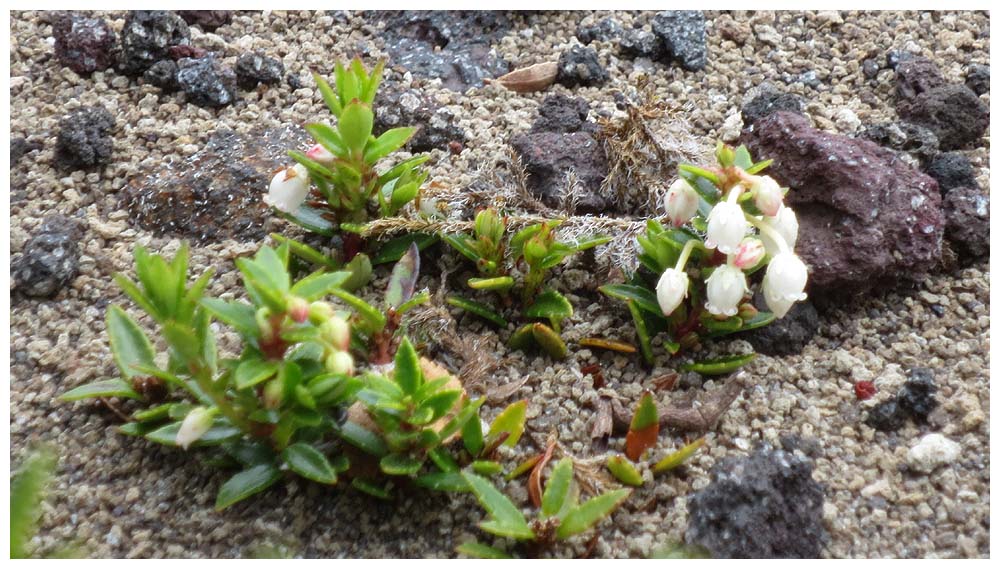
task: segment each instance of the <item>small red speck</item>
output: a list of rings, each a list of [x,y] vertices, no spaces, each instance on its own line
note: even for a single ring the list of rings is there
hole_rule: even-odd
[[[872,397],[877,391],[875,385],[870,381],[857,381],[854,386],[855,393],[858,400],[866,400]]]

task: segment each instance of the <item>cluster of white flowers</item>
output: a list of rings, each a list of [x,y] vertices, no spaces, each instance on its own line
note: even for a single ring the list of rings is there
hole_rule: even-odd
[[[279,170],[272,178],[267,194],[264,198],[265,203],[285,213],[294,214],[305,201],[310,189],[310,179],[308,170],[302,164],[295,164]],[[332,165],[336,157],[320,144],[315,144],[306,151],[305,155],[310,159],[322,165],[327,166]]]
[[[716,267],[706,281],[706,311],[717,316],[733,316],[739,312],[739,307],[749,290],[745,272],[757,266],[766,256],[769,260],[763,283],[764,297],[770,310],[779,318],[784,316],[795,302],[807,298],[804,290],[807,278],[806,265],[793,253],[798,231],[798,223],[793,210],[783,204],[783,190],[775,180],[767,176],[754,176],[743,174],[741,182],[730,189],[725,200],[716,204],[708,215],[704,247],[726,254],[726,263]],[[676,266],[665,270],[656,286],[657,298],[664,315],[670,315],[688,295],[689,280],[685,268],[692,246],[685,246]],[[687,180],[679,178],[670,187],[665,199],[665,208],[672,223],[679,227],[689,222],[698,213],[699,195]],[[739,203],[744,190],[750,192],[756,207],[763,215],[759,216],[747,214]]]

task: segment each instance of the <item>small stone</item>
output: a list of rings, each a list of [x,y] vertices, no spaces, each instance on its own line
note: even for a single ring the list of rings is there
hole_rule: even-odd
[[[737,21],[727,14],[715,18],[713,23],[722,38],[726,40],[732,41],[738,45],[744,45],[750,38],[752,33],[752,29],[748,23],[744,21]]]
[[[730,143],[737,141],[743,127],[743,119],[741,113],[733,112],[725,119],[718,132],[718,135],[721,140],[725,142]]]
[[[951,189],[945,197],[943,206],[947,222],[945,235],[962,260],[971,261],[989,256],[990,246],[990,227],[989,220],[990,200],[989,193],[974,187],[962,187]]]
[[[940,153],[932,159],[925,169],[926,173],[938,181],[939,188],[943,195],[955,188],[960,187],[977,188],[977,183],[974,169],[968,158],[957,152]]]
[[[600,213],[612,206],[600,192],[600,188],[609,171],[609,164],[603,146],[588,132],[581,131],[572,133],[536,132],[515,135],[511,140],[511,145],[519,155],[528,177],[529,190],[552,207],[562,207],[564,198],[564,192],[567,188],[567,175],[573,173],[578,184],[574,197],[578,211],[585,213]]]
[[[188,25],[197,26],[207,32],[214,32],[217,28],[230,23],[232,16],[232,10],[178,10],[177,13]]]
[[[973,91],[963,85],[947,85],[925,91],[917,95],[912,99],[901,102],[897,107],[897,112],[902,119],[928,128],[937,136],[941,149],[947,151],[969,147],[978,142],[989,126],[989,110]]]
[[[163,92],[168,93],[176,91],[179,87],[177,81],[178,64],[174,61],[169,59],[164,59],[155,63],[146,70],[143,74],[143,79],[149,84],[160,88]]]
[[[847,108],[841,108],[836,113],[834,117],[835,124],[840,131],[846,134],[855,134],[861,127],[861,122],[853,111]]]
[[[34,141],[29,141],[22,137],[11,139],[10,146],[10,162],[12,166],[25,155],[31,152],[42,149],[43,145],[41,143]]]
[[[926,163],[939,153],[939,145],[937,137],[933,132],[924,127],[904,122],[888,122],[868,126],[859,134],[860,138],[870,140],[881,146],[909,154],[922,163]]]
[[[297,90],[305,87],[305,83],[303,81],[301,77],[293,73],[289,73],[286,77],[286,82],[292,90]]]
[[[895,68],[896,80],[896,95],[902,99],[911,99],[922,93],[947,84],[937,65],[929,59],[922,57],[912,57],[900,62]]]
[[[170,56],[169,47],[190,44],[190,34],[187,24],[178,15],[168,11],[158,10],[138,10],[128,12],[120,36],[121,51],[120,58],[120,65],[123,72],[129,75],[139,75],[156,62]]]
[[[243,54],[237,58],[235,69],[238,84],[241,89],[248,90],[256,88],[258,84],[272,85],[280,82],[284,73],[284,66],[280,60],[256,52]]]
[[[618,36],[622,33],[622,29],[619,23],[609,17],[603,19],[596,24],[588,25],[581,25],[577,27],[576,36],[581,43],[586,45],[594,41],[608,41]]]
[[[631,29],[624,32],[619,41],[619,48],[622,55],[629,58],[635,58],[642,57],[652,59],[660,59],[662,55],[663,47],[661,40],[651,32],[640,29]]]
[[[902,427],[905,422],[906,414],[899,406],[897,400],[894,398],[878,404],[870,410],[865,422],[869,426],[876,430],[885,432],[894,431]]]
[[[55,54],[61,64],[82,75],[110,68],[114,63],[114,50],[116,43],[116,37],[110,25],[102,18],[92,18],[72,13],[55,18],[53,25],[53,35],[55,39]]]
[[[50,216],[44,220],[41,228],[25,245],[19,258],[12,263],[12,278],[16,284],[16,289],[26,295],[33,297],[52,297],[74,279],[79,271],[79,225],[64,216]]]
[[[770,85],[764,84],[760,89],[757,94],[743,104],[741,111],[744,125],[750,125],[777,111],[787,111],[802,114],[804,107],[804,103],[800,96],[780,91]]]
[[[865,77],[869,79],[873,79],[876,78],[881,69],[879,64],[874,58],[865,59],[862,63],[862,72]]]
[[[978,95],[982,95],[990,91],[990,69],[989,65],[975,64],[970,64],[967,69],[965,83],[972,91]]]
[[[910,448],[907,454],[907,463],[913,469],[920,472],[930,473],[940,466],[955,462],[961,456],[961,446],[955,442],[938,433],[930,433],[921,438],[917,444]]]
[[[610,77],[599,61],[596,51],[592,48],[575,45],[569,49],[562,52],[558,62],[558,71],[556,82],[570,88],[578,86],[588,87],[601,85],[607,82]]]
[[[550,132],[567,133],[580,131],[586,125],[596,127],[595,123],[588,123],[589,105],[585,99],[571,97],[558,93],[545,97],[538,109],[539,116],[532,125],[531,132]]]
[[[664,50],[664,56],[667,61],[677,61],[685,70],[694,71],[703,69],[707,63],[707,51],[704,13],[700,11],[676,10],[660,11],[652,20],[652,30],[661,40]]]
[[[794,304],[783,318],[777,319],[768,325],[739,334],[753,346],[755,351],[772,356],[779,356],[795,354],[801,352],[804,347],[809,344],[819,329],[819,315],[811,300],[807,299]],[[761,294],[757,294],[754,299],[756,306],[766,311],[766,305]]]
[[[178,85],[187,95],[189,103],[205,107],[222,107],[232,103],[236,94],[236,77],[232,70],[217,63],[214,57],[210,55],[200,59],[181,59],[178,63],[177,81]]]
[[[897,396],[899,407],[918,423],[925,423],[929,414],[938,406],[935,396],[937,388],[934,382],[933,371],[927,368],[916,367],[910,371],[910,379],[904,383]]]
[[[111,114],[103,107],[83,107],[60,120],[56,146],[56,156],[59,161],[72,167],[89,167],[107,163],[111,159],[113,144],[111,134],[115,127],[115,121]]]

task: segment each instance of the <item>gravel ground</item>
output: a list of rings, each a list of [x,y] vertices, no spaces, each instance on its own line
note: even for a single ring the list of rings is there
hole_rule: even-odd
[[[128,304],[108,275],[130,269],[134,243],[172,252],[180,243],[129,227],[116,195],[131,179],[152,174],[197,151],[220,125],[240,131],[307,122],[325,114],[318,92],[281,85],[242,94],[240,102],[216,111],[184,103],[182,95],[157,96],[157,90],[107,71],[82,79],[52,58],[51,25],[37,12],[15,12],[11,20],[11,135],[44,145],[11,166],[11,252],[17,254],[45,215],[59,213],[85,220],[79,276],[50,301],[13,296],[11,314],[11,457],[14,462],[29,445],[46,440],[57,447],[63,462],[36,541],[41,553],[76,539],[95,557],[224,557],[249,555],[262,544],[282,545],[298,555],[322,557],[451,556],[456,544],[474,535],[481,513],[469,498],[416,493],[392,503],[375,502],[354,492],[333,492],[295,481],[219,514],[213,511],[214,493],[226,476],[174,452],[116,434],[114,416],[98,407],[55,403],[59,392],[114,373],[104,334],[103,312],[110,303]],[[842,305],[822,315],[820,333],[800,354],[779,358],[761,356],[748,367],[749,385],[708,438],[708,445],[682,472],[646,485],[605,525],[593,555],[605,557],[642,557],[657,545],[681,538],[687,522],[685,495],[708,484],[708,470],[722,457],[750,450],[759,440],[776,445],[798,436],[800,449],[815,460],[815,478],[827,487],[823,521],[831,537],[824,553],[831,557],[985,557],[989,555],[989,266],[986,262]],[[822,85],[816,90],[797,81],[786,88],[808,100],[807,112],[821,128],[852,134],[860,123],[893,120],[891,72],[871,83],[861,72],[861,61],[895,47],[932,57],[949,80],[962,81],[967,63],[989,63],[987,13],[756,13],[708,14],[709,66],[697,73],[620,59],[609,42],[594,43],[612,81],[604,87],[573,89],[597,110],[614,110],[613,92],[648,72],[659,95],[689,106],[694,137],[714,137],[752,86],[814,70]],[[524,454],[555,430],[564,449],[584,459],[593,454],[589,438],[597,393],[579,368],[597,360],[604,366],[609,385],[631,404],[651,377],[634,359],[579,350],[562,363],[516,353],[490,384],[530,376],[514,396],[529,397],[529,428],[536,439],[522,444]],[[312,12],[241,13],[213,34],[193,33],[193,44],[222,52],[227,63],[251,48],[282,59],[288,71],[300,75],[352,55],[376,30],[356,16],[342,19]],[[414,83],[454,110],[469,137],[460,156],[436,151],[433,177],[457,188],[469,182],[478,167],[505,153],[508,136],[528,128],[544,93],[516,94],[492,85],[461,95],[431,84]],[[113,162],[99,170],[69,172],[54,165],[56,123],[67,112],[94,103],[108,108],[118,121]],[[877,433],[862,423],[866,409],[894,392],[916,365],[934,368],[942,405],[922,428],[909,423],[894,433]],[[579,20],[607,14],[534,14],[503,37],[495,48],[516,67],[555,59],[572,37]],[[620,305],[583,293],[566,333],[572,341],[599,329],[605,335],[628,333]],[[236,289],[231,259],[255,250],[258,244],[224,240],[193,247],[192,266],[218,268],[212,296]],[[927,432],[941,432],[961,445],[961,458],[927,475],[909,470],[906,453]],[[968,152],[984,188],[989,184],[988,147]],[[880,395],[862,404],[855,400],[853,382],[874,379]],[[742,47],[720,38],[721,25],[749,33]],[[585,267],[575,260],[562,271],[561,279],[579,278]],[[496,334],[462,323],[502,351]],[[681,437],[662,435],[661,452],[681,444]],[[568,556],[585,548],[582,540],[552,553]],[[624,26],[651,14],[614,14]],[[105,14],[116,31],[124,24],[122,13]],[[524,498],[523,482],[513,482],[509,491]],[[747,348],[740,341],[719,349]],[[488,405],[489,416],[506,403]]]

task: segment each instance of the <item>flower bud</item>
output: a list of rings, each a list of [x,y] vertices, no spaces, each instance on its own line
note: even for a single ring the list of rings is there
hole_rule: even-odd
[[[785,251],[772,258],[769,264],[763,280],[763,291],[766,303],[777,318],[782,318],[796,301],[804,300],[807,296],[804,290],[808,276],[806,266],[800,258],[790,251]]]
[[[799,225],[794,211],[789,207],[782,205],[775,216],[771,217],[764,217],[763,222],[778,233],[783,239],[789,250],[794,250],[797,239]],[[760,236],[769,255],[776,255],[781,252],[782,248],[768,235],[762,231]]]
[[[740,269],[727,264],[717,267],[706,281],[707,295],[706,309],[713,315],[722,316],[732,316],[737,314],[739,305],[748,291],[746,277]]]
[[[335,309],[330,303],[323,301],[314,301],[309,306],[309,319],[314,325],[319,325],[327,321],[335,315]]]
[[[319,144],[315,144],[306,152],[306,156],[312,160],[324,165],[331,165],[335,159],[335,156],[323,146]]]
[[[686,223],[697,213],[699,204],[699,197],[697,193],[689,183],[682,178],[678,178],[671,185],[666,195],[664,206],[667,214],[675,226],[680,226]]]
[[[750,320],[757,316],[759,312],[756,307],[749,303],[745,303],[739,306],[739,310],[737,315],[744,321]]]
[[[306,199],[310,188],[310,181],[308,170],[299,163],[280,171],[272,178],[267,195],[264,199],[265,203],[285,213],[295,213]]]
[[[502,221],[494,209],[488,208],[478,212],[475,219],[475,231],[477,235],[487,237],[494,243],[499,243],[503,237],[504,226]]]
[[[275,378],[266,383],[263,389],[262,397],[265,408],[270,409],[277,409],[281,404],[284,397],[284,386],[283,381],[279,378]]]
[[[753,268],[762,260],[766,253],[764,244],[760,239],[749,237],[742,241],[736,251],[732,264],[742,270],[747,270]]]
[[[673,268],[667,268],[661,276],[657,284],[656,289],[657,300],[662,311],[665,316],[669,316],[680,304],[687,295],[688,291],[689,280],[687,275],[684,271]]]
[[[533,266],[541,262],[547,253],[548,249],[538,236],[536,236],[528,241],[524,246],[523,255],[526,262],[529,266]]]
[[[756,207],[766,216],[775,216],[781,207],[784,194],[779,184],[772,178],[768,176],[754,176],[750,188],[753,193]]]
[[[265,339],[269,339],[273,337],[275,332],[271,323],[270,318],[271,314],[269,309],[265,307],[262,307],[255,312],[255,317],[261,337]]]
[[[310,311],[310,306],[309,302],[302,298],[293,296],[287,301],[287,311],[290,318],[297,323],[303,323],[308,319]]]
[[[337,350],[345,351],[349,348],[350,338],[350,326],[344,319],[338,316],[334,315],[320,325],[320,334],[322,339]]]
[[[216,410],[203,407],[195,407],[188,412],[178,430],[175,440],[176,444],[186,450],[195,442],[205,434],[212,426]]]
[[[723,253],[729,254],[734,253],[746,234],[749,226],[741,207],[736,203],[724,201],[715,205],[708,217],[708,223],[705,242],[706,246],[711,249],[716,248]]]
[[[336,351],[329,355],[325,362],[327,371],[334,374],[348,375],[352,375],[354,371],[354,362],[352,357],[347,351]]]

